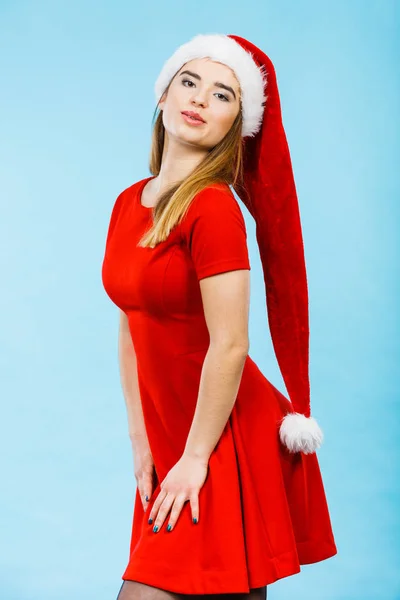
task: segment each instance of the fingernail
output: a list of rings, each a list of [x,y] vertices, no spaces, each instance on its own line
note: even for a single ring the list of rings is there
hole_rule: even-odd
[[[148,496],[147,494],[145,497],[146,502],[147,501],[148,502],[149,501]]]
[[[167,531],[171,531],[172,527],[170,524],[167,526]]]
[[[193,523],[196,524],[197,524],[197,518],[193,518]]]
[[[153,520],[152,518],[149,518],[148,521],[149,524],[152,524]]]
[[[157,532],[159,528],[158,527],[156,524],[153,529],[153,532]]]

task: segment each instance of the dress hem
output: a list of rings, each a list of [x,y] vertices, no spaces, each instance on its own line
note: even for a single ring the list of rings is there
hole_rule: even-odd
[[[236,570],[197,570],[191,571],[175,569],[164,563],[156,563],[151,560],[146,561],[135,558],[127,567],[122,576],[123,580],[135,581],[170,592],[186,594],[247,593],[252,589],[269,585],[280,579],[300,573],[300,565],[323,561],[337,554],[336,546],[331,543],[309,540],[297,544],[298,552],[294,551],[281,554],[265,562],[263,575],[251,576],[248,571],[240,572]]]

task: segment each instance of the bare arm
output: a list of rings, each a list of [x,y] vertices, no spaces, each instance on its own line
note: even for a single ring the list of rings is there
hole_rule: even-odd
[[[127,411],[129,436],[134,446],[148,445],[148,442],[141,401],[138,380],[136,355],[132,341],[126,314],[120,309],[120,318],[118,344],[118,350],[120,370],[121,383]]]
[[[136,355],[130,334],[127,316],[124,312],[120,310],[120,320],[118,346],[121,382],[127,410],[129,435],[133,451],[134,465],[134,472],[144,511],[146,510],[147,504],[152,494],[154,462],[148,440],[143,413],[138,380]]]
[[[250,271],[242,269],[223,273],[200,280],[200,284],[206,321],[210,335],[210,345],[203,364],[196,409],[185,447],[184,455],[201,459],[207,461],[218,441],[229,417],[235,402],[249,346],[248,335],[248,321],[250,294]]]

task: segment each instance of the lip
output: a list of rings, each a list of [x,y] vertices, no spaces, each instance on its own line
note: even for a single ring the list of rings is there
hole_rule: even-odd
[[[194,117],[198,122],[205,123],[205,121],[201,116],[200,114],[193,111],[182,111],[182,113],[181,113],[183,116]],[[194,123],[195,123],[195,120],[191,119],[188,120]]]

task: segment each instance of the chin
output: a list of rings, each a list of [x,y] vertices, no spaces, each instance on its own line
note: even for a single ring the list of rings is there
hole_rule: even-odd
[[[204,135],[200,134],[200,132],[195,130],[189,129],[185,127],[178,127],[173,137],[182,142],[183,143],[194,143],[198,142],[199,144],[204,145]]]

